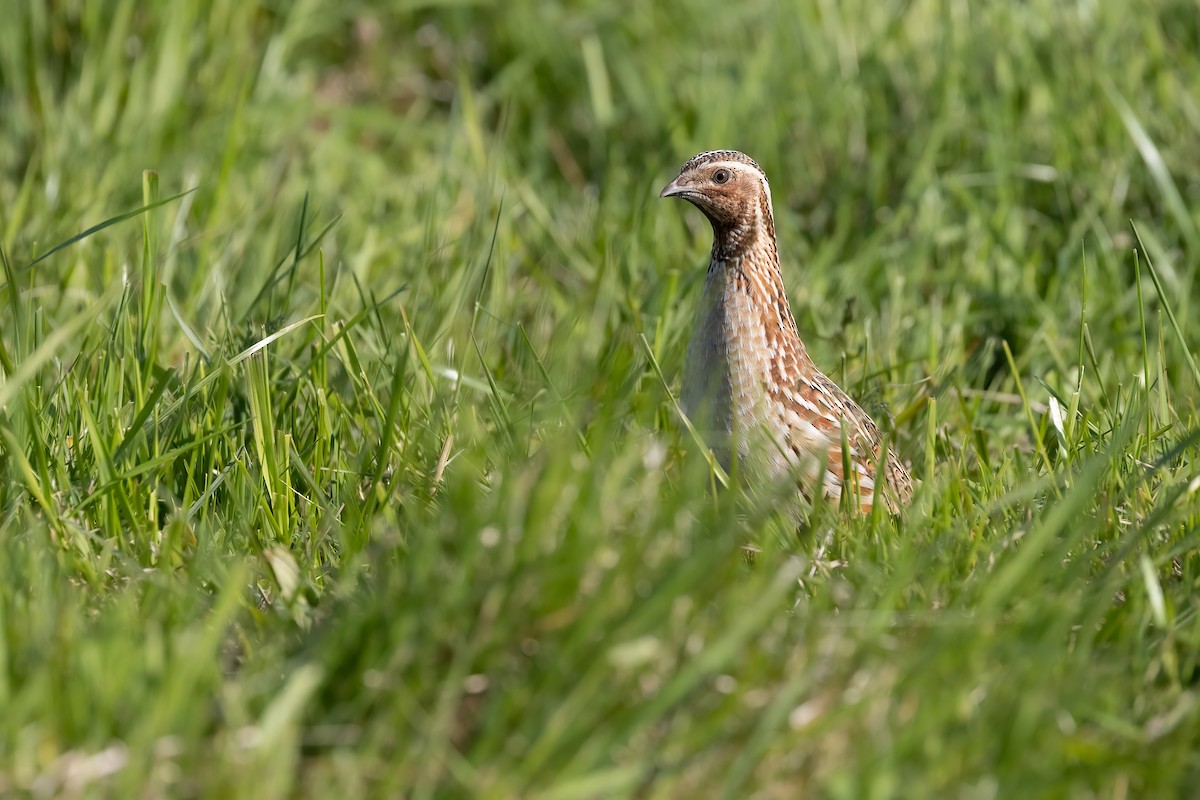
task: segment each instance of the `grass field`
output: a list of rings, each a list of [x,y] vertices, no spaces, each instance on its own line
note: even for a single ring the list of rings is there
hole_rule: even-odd
[[[1200,13],[1193,2],[847,2],[489,2],[13,2],[0,32],[0,472],[0,795],[37,797],[930,798],[1144,798],[1200,795],[1200,368],[1200,327]],[[686,430],[673,403],[710,241],[701,215],[656,193],[696,151],[727,146],[749,152],[771,175],[786,283],[813,358],[891,429],[921,488],[901,519],[860,519],[820,506],[797,531],[788,487],[718,490],[704,450]]]

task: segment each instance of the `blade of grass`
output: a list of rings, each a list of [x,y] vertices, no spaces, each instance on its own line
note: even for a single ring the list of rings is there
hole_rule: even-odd
[[[78,242],[112,226],[136,217],[149,211],[175,201],[197,190],[200,187],[194,187],[153,203],[112,217],[90,227],[82,232],[71,237],[50,249],[19,270],[19,274],[28,271],[57,253]]]
[[[1152,262],[1147,255],[1146,260],[1147,270],[1154,284],[1157,296],[1166,314],[1182,350],[1183,355],[1198,388],[1200,388],[1200,370],[1184,337],[1183,332],[1175,315],[1171,303],[1164,290],[1162,283]],[[1144,254],[1146,250],[1137,227],[1131,222],[1131,226]]]

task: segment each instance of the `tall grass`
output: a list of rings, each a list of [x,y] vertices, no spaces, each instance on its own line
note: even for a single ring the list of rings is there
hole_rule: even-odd
[[[1200,560],[1195,303],[1200,252],[1200,22],[1188,3],[692,2],[621,8],[605,3],[133,3],[17,3],[0,29],[0,304],[0,793],[36,797],[1063,797],[1187,796],[1199,782]],[[654,199],[685,158],[715,146],[749,151],[771,175],[788,290],[813,357],[883,421],[922,485],[900,519],[858,519],[821,506],[798,528],[788,487],[725,487],[673,401],[708,245],[704,223]]]

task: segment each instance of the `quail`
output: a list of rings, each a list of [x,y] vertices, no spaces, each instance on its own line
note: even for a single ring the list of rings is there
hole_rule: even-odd
[[[713,434],[713,448],[727,464],[735,455],[749,477],[773,480],[795,475],[802,492],[811,499],[817,490],[836,502],[846,493],[852,507],[868,513],[878,496],[893,514],[910,499],[913,484],[903,464],[890,449],[885,452],[879,428],[868,414],[815,365],[800,338],[783,283],[776,240],[770,187],[764,171],[753,159],[735,150],[702,152],[682,165],[679,175],[662,190],[659,197],[680,197],[698,207],[712,224],[713,242],[701,303],[686,355],[682,399],[688,418]]]

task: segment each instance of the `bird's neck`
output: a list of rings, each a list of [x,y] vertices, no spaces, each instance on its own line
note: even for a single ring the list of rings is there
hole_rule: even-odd
[[[739,324],[725,326],[728,346],[737,347],[737,337],[750,337],[748,344],[765,341],[778,357],[785,371],[792,372],[811,362],[800,338],[783,282],[769,200],[763,204],[761,212],[740,225],[719,226],[714,222],[714,242],[705,293],[713,305],[722,309],[722,313],[740,317]]]
[[[706,286],[711,293],[728,297],[731,292],[741,295],[763,314],[764,323],[778,321],[787,333],[795,334],[795,327],[783,283],[769,199],[765,199],[755,213],[742,215],[737,222],[722,225],[713,219],[714,238]]]
[[[756,199],[745,203],[729,216],[708,215],[713,231],[712,262],[735,262],[749,256],[766,255],[778,273],[778,260],[773,212],[769,193],[764,189]]]

